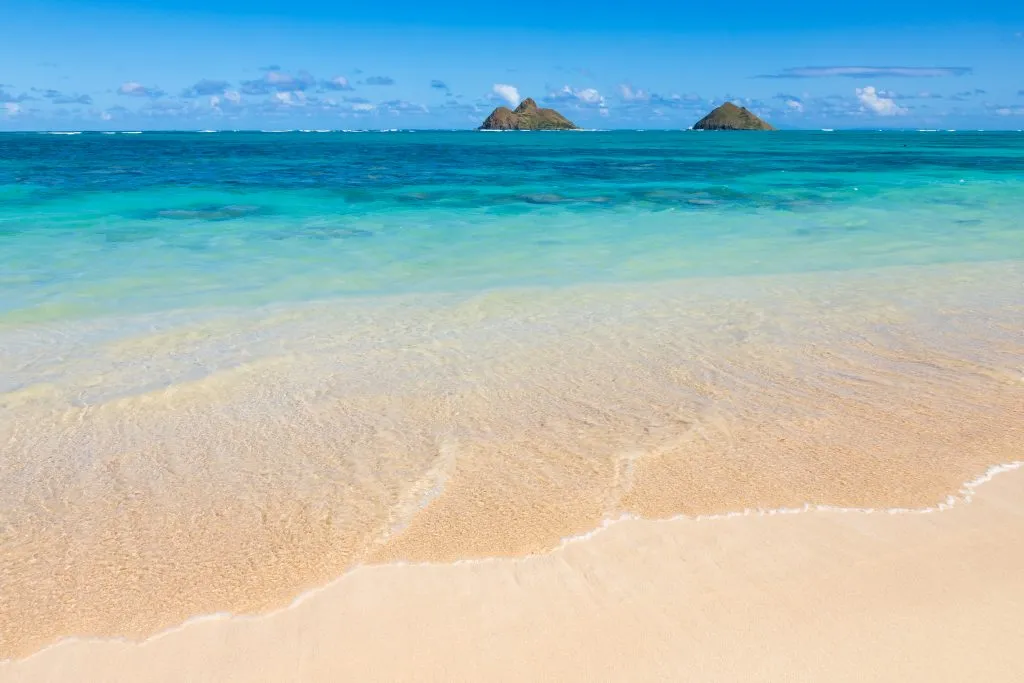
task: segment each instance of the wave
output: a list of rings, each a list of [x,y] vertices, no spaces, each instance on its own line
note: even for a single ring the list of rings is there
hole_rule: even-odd
[[[717,514],[693,515],[679,514],[656,520],[629,513],[605,518],[589,530],[562,537],[558,543],[545,551],[513,556],[490,556],[454,559],[449,561],[396,561],[356,565],[343,571],[327,582],[304,590],[282,606],[255,613],[237,612],[229,609],[205,614],[196,614],[138,640],[131,640],[117,636],[63,636],[23,658],[0,659],[0,665],[28,661],[71,644],[96,644],[116,642],[130,642],[141,646],[203,623],[264,620],[293,609],[325,593],[342,582],[350,580],[352,575],[379,567],[424,567],[485,565],[500,562],[520,563],[562,552],[571,546],[592,541],[619,524],[638,521],[665,524],[692,522],[700,524],[730,522],[741,518],[828,514],[879,515],[913,515],[947,513],[955,508],[971,504],[977,498],[980,489],[1000,475],[1016,471],[1024,467],[1024,461],[1013,461],[990,466],[980,475],[964,483],[958,491],[935,505],[918,508],[874,508],[805,504],[799,507],[781,508],[753,508]],[[425,481],[427,485],[433,484],[419,502],[425,506],[436,496],[435,488],[444,482],[444,474],[440,471],[435,478],[441,481]]]

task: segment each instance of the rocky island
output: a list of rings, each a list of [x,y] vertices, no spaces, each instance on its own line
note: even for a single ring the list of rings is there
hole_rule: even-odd
[[[478,130],[571,130],[579,128],[555,110],[546,108],[540,108],[532,98],[527,98],[521,102],[514,111],[504,106],[496,108],[484,121]]]
[[[693,125],[693,130],[775,130],[775,128],[752,113],[744,107],[739,107],[728,101],[714,110]]]

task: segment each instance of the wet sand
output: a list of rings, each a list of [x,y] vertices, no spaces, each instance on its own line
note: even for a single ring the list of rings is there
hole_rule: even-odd
[[[209,618],[192,622],[140,644],[117,641],[66,641],[23,661],[0,665],[2,681],[425,681],[622,680],[645,681],[1019,681],[1024,675],[1024,580],[1024,470],[1001,473],[977,489],[973,500],[931,513],[846,512],[822,510],[769,516],[751,515],[717,519],[627,520],[542,556],[449,564],[363,567],[279,612],[257,617]]]
[[[142,640],[200,615],[273,611],[361,566],[540,555],[623,514],[651,519],[818,505],[858,508],[934,507],[992,466],[1020,460],[1024,433],[1023,264],[1010,262],[855,272],[484,293],[442,300],[329,303],[208,320],[112,321],[113,329],[21,330],[0,339],[5,368],[30,368],[33,381],[0,395],[0,597],[0,659],[23,659],[69,636]],[[414,643],[424,632],[473,648],[476,637],[489,634],[542,670],[570,660],[582,643],[564,639],[567,628],[586,635],[608,651],[633,628],[652,641],[642,651],[669,662],[661,648],[759,647],[783,636],[768,621],[816,639],[814,605],[788,606],[796,597],[775,586],[812,587],[835,601],[834,618],[861,630],[882,611],[839,617],[860,602],[827,592],[823,577],[868,566],[947,533],[973,548],[946,516],[815,515],[720,522],[626,523],[595,539],[537,559],[444,567],[363,567],[342,580],[362,588],[323,609],[352,619],[327,625],[281,615],[254,623],[292,624],[260,646],[286,657],[310,643],[310,666],[356,666],[375,650],[350,629],[405,644],[406,650],[378,650],[392,666],[420,666],[425,675],[473,675]],[[214,671],[251,647],[242,635],[210,636],[213,651],[191,650]],[[523,569],[561,563],[592,546],[577,575]],[[528,665],[483,648],[471,667],[505,662],[510,672]],[[553,611],[501,614],[496,605],[510,598]],[[851,588],[868,597],[882,577],[843,575]],[[674,607],[677,618],[628,611],[645,600]],[[527,586],[552,581],[563,589],[500,593],[518,578]],[[417,600],[446,614],[437,625],[413,611]],[[980,591],[965,572],[956,608]],[[1000,566],[994,550],[982,555],[981,578]],[[31,669],[67,650],[62,645],[26,662]],[[689,588],[658,584],[694,571]],[[679,557],[658,545],[678,531]],[[914,561],[938,562],[937,550],[923,548]],[[999,522],[979,538],[994,539],[1009,522]],[[614,672],[600,655],[591,670]],[[719,634],[726,643],[712,647],[704,633]],[[239,676],[256,657],[241,656]],[[615,564],[643,557],[635,568]]]

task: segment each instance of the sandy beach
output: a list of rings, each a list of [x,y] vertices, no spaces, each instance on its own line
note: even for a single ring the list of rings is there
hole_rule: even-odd
[[[947,510],[903,513],[824,510],[768,515],[756,513],[717,519],[626,520],[539,557],[461,562],[453,565],[394,565],[361,568],[279,612],[256,617],[215,617],[196,620],[139,644],[116,640],[67,640],[23,661],[0,664],[2,681],[518,681],[527,680],[740,681],[1019,681],[1024,673],[1024,581],[1024,470],[999,473]]]
[[[856,630],[877,655],[916,633],[932,648],[951,619],[978,618],[987,644],[1007,602],[976,603],[981,588],[1013,596],[991,573],[1013,570],[1020,509],[991,502],[927,516],[823,512],[715,521],[705,519],[748,509],[928,509],[941,504],[992,467],[1021,460],[1024,390],[1020,375],[1020,298],[998,283],[1020,279],[1017,262],[998,266],[894,270],[876,273],[493,293],[412,306],[403,300],[337,307],[322,305],[145,332],[96,346],[86,360],[62,367],[60,383],[34,384],[4,395],[0,440],[9,444],[0,485],[7,506],[0,518],[0,658],[12,661],[3,674],[25,676],[85,656],[74,676],[132,677],[133,665],[107,647],[150,664],[167,652],[170,679],[308,680],[349,674],[356,679],[535,677],[527,667],[554,677],[642,674],[627,652],[645,652],[643,664],[714,677],[723,665],[762,667],[793,644],[732,656],[718,649],[738,640],[751,649],[782,637],[819,638],[824,652]],[[155,383],[188,361],[243,346],[252,360],[164,386]],[[927,587],[955,586],[943,599],[922,596],[898,618],[919,621],[905,633],[866,629],[885,616],[890,601]],[[240,615],[240,620],[194,624],[143,646],[119,646],[115,638],[140,642],[210,614]],[[626,516],[649,521],[626,522],[550,555],[561,544]],[[51,647],[69,636],[101,644]],[[284,613],[299,595],[334,585]]]

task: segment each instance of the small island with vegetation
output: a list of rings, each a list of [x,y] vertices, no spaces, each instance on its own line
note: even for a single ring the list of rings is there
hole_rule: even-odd
[[[768,131],[776,129],[772,126],[752,113],[744,107],[739,107],[728,101],[714,110],[693,125],[693,130],[763,130]]]
[[[514,111],[504,106],[496,108],[484,121],[478,130],[574,130],[579,128],[554,109],[542,108],[530,97],[521,102]]]

